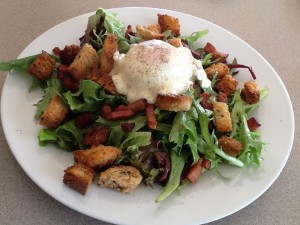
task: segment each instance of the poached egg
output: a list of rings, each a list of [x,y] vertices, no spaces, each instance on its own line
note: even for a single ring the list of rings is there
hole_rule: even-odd
[[[184,47],[175,47],[161,40],[151,40],[137,44],[133,44],[126,54],[121,54],[117,51],[114,55],[114,63],[113,68],[110,74],[118,93],[126,95],[129,102],[132,102],[141,99],[146,99],[149,104],[154,104],[158,95],[180,95],[186,92],[190,86],[197,79],[202,81],[202,85],[209,86],[210,82],[202,66],[202,62],[194,58],[188,48]]]

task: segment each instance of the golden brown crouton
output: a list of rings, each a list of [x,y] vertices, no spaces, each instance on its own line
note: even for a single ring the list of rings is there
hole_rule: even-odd
[[[114,62],[113,56],[114,54],[118,49],[118,39],[117,35],[113,34],[108,34],[104,42],[104,43],[100,58],[100,70],[102,74],[109,74],[113,66]]]
[[[42,52],[34,61],[29,67],[28,70],[29,73],[34,77],[41,80],[45,80],[49,78],[51,75],[56,63],[54,59],[52,59],[50,55],[46,52]]]
[[[41,125],[46,127],[50,129],[58,127],[59,124],[64,120],[66,116],[69,111],[69,109],[63,101],[60,96],[56,95],[50,100],[50,101],[47,107],[44,111],[41,117],[40,124]]]
[[[70,65],[68,69],[68,70],[72,76],[76,81],[80,81],[82,79],[86,79],[88,73],[91,68],[96,67],[98,66],[99,62],[99,60],[95,49],[89,44],[84,44],[77,55],[76,56],[74,60]]]
[[[241,151],[243,148],[243,147],[242,143],[233,138],[228,137],[224,135],[219,139],[218,144],[220,148],[222,148],[223,151],[229,155],[233,156],[237,156]]]
[[[99,146],[84,150],[79,150],[73,151],[74,159],[75,162],[77,162],[85,164],[95,169],[99,169],[114,162],[115,160],[119,158],[122,152],[121,150],[115,147],[111,146],[109,146],[99,145]]]
[[[152,31],[142,26],[138,25],[136,26],[137,34],[138,36],[145,40],[149,40],[156,39],[162,40],[164,37],[165,36],[160,33],[158,33],[154,31]]]
[[[238,84],[238,82],[230,75],[225,75],[220,81],[216,82],[215,86],[214,87],[218,92],[222,92],[226,94],[227,97],[229,97],[235,90]]]
[[[232,129],[232,124],[229,109],[228,111],[228,106],[227,104],[223,102],[219,102],[213,101],[212,103],[214,115],[215,120],[216,128],[219,132],[230,132]]]
[[[167,30],[171,30],[175,36],[179,36],[180,34],[180,24],[178,18],[173,17],[165,14],[165,15],[158,14],[158,22],[161,28],[162,32],[166,31]]]
[[[96,146],[106,144],[106,141],[107,143],[109,137],[110,131],[109,127],[105,125],[97,127],[96,127],[92,129],[92,130],[85,134],[81,142],[82,145],[92,146]]]
[[[172,39],[168,39],[167,42],[173,46],[176,47],[182,47],[183,46],[180,38],[170,38]]]
[[[98,185],[102,187],[107,187],[121,192],[128,193],[130,192],[138,186],[142,180],[142,177],[139,171],[135,168],[131,166],[124,166],[120,165],[122,166],[117,166],[111,167],[104,171],[100,173],[99,182],[98,180]]]
[[[70,187],[74,189],[83,195],[85,195],[87,190],[89,186],[92,182],[94,178],[95,172],[92,168],[89,167],[84,164],[78,163],[76,163],[76,164],[72,166],[67,168],[64,172],[65,172],[63,179],[63,182]]]
[[[147,25],[147,29],[153,32],[157,33],[161,33],[161,28],[159,24],[152,24],[148,26]]]
[[[112,78],[113,77],[108,74],[103,73],[99,68],[94,68],[90,70],[87,76],[87,79],[91,80],[97,83],[101,86],[106,90],[112,94],[116,94],[117,92],[116,88],[113,82]]]
[[[209,79],[212,79],[216,72],[217,76],[217,79],[222,79],[225,75],[229,73],[229,69],[228,66],[222,63],[216,63],[218,64],[213,64],[209,67],[205,69],[205,71]]]
[[[260,92],[258,87],[256,83],[252,81],[249,81],[244,83],[244,87],[241,92],[241,96],[244,101],[248,104],[254,104],[258,102],[260,98]]]
[[[155,105],[162,110],[171,111],[189,111],[191,107],[192,102],[192,98],[189,96],[180,96],[162,95],[158,95]]]

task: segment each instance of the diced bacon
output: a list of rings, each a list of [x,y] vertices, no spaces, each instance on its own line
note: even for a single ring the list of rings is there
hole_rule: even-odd
[[[148,104],[146,108],[147,123],[149,128],[154,129],[156,129],[157,125],[157,121],[154,110],[154,105],[150,104]]]
[[[100,111],[100,115],[105,118],[107,118],[107,117],[112,111],[112,109],[109,105],[103,104]]]
[[[132,102],[127,105],[128,109],[130,109],[134,111],[134,112],[138,112],[145,111],[147,104],[146,100],[144,99],[139,99],[139,100]]]
[[[197,163],[196,163],[192,166],[191,167],[186,176],[189,182],[191,183],[195,183],[200,176],[202,172],[203,167],[202,164],[203,159],[201,158],[200,158]]]
[[[211,94],[207,92],[203,92],[205,93],[201,93],[200,96],[202,99],[200,103],[201,106],[205,109],[212,110],[212,104],[209,98],[210,98]]]
[[[133,111],[129,109],[121,111],[113,111],[105,118],[108,120],[118,120],[127,119],[135,115],[134,111]]]
[[[55,55],[59,56],[61,51],[59,47],[55,47],[52,51]]]
[[[85,127],[91,123],[93,122],[93,117],[90,113],[84,112],[77,114],[74,120],[75,122],[76,127],[80,129],[81,129]]]
[[[135,123],[121,123],[120,125],[123,131],[128,132],[132,131],[135,126]]]
[[[218,96],[217,99],[218,102],[222,102],[227,103],[228,101],[227,95],[221,91],[220,91]]]
[[[125,38],[129,40],[130,40],[130,36],[136,36],[136,34],[137,33],[133,32],[132,27],[133,26],[129,25],[128,24],[127,29],[125,33]]]
[[[211,161],[207,159],[203,159],[201,165],[202,163],[203,168],[207,169],[205,170],[210,170],[211,166]]]
[[[212,59],[214,60],[219,59],[219,62],[225,62],[227,57],[230,55],[228,54],[222,53],[216,50],[216,49],[212,44],[208,42],[205,46],[204,49],[207,53],[211,53],[212,55]]]
[[[121,111],[128,110],[128,107],[124,105],[119,105],[112,111]]]
[[[262,125],[260,124],[259,124],[257,120],[253,117],[247,120],[247,122],[248,126],[250,131],[254,131]]]

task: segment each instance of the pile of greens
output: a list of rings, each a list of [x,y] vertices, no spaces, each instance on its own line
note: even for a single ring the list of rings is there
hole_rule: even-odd
[[[60,148],[70,151],[86,148],[81,143],[82,138],[89,128],[98,124],[109,126],[111,131],[107,145],[116,146],[124,152],[115,164],[131,164],[140,170],[145,179],[146,184],[151,186],[155,181],[164,185],[162,193],[157,197],[156,202],[161,202],[181,185],[183,186],[187,169],[196,164],[200,158],[210,161],[210,169],[214,169],[219,173],[218,167],[222,162],[240,167],[260,164],[261,159],[260,155],[264,145],[259,139],[260,133],[250,131],[247,122],[254,110],[258,107],[259,103],[248,105],[241,99],[239,89],[227,100],[233,124],[233,129],[229,136],[236,139],[242,143],[244,147],[241,154],[235,157],[228,155],[218,147],[218,133],[210,128],[210,124],[213,119],[213,111],[201,107],[199,93],[204,91],[211,93],[211,100],[217,97],[217,93],[212,88],[201,88],[201,81],[199,81],[200,87],[194,90],[188,90],[186,94],[192,97],[192,108],[186,112],[168,112],[156,108],[155,113],[158,123],[157,128],[153,130],[148,129],[145,112],[140,112],[130,119],[119,121],[108,121],[100,115],[100,105],[107,104],[113,108],[119,105],[124,105],[128,103],[125,96],[109,94],[98,84],[90,80],[81,80],[78,91],[74,93],[64,88],[61,82],[57,77],[57,70],[54,70],[51,77],[45,81],[34,80],[30,89],[41,87],[44,91],[44,96],[36,105],[37,109],[35,117],[38,121],[52,97],[59,94],[69,107],[71,112],[66,120],[56,129],[48,129],[42,128],[39,133],[38,138],[40,145],[44,146],[50,143],[56,143]],[[100,8],[89,20],[84,36],[80,38],[81,43],[90,43],[100,53],[103,46],[103,42],[107,33],[118,34],[119,51],[127,52],[131,44],[144,40],[129,34],[130,39],[124,38],[124,24],[117,19],[113,13]],[[203,54],[203,48],[194,49],[193,44],[209,31],[203,30],[181,38],[186,41],[192,50],[198,52],[204,68],[216,62],[211,60],[211,54]],[[8,71],[14,69],[25,71],[38,55],[3,63],[0,63],[0,71]],[[93,118],[93,122],[89,127],[77,128],[74,118],[81,113],[88,113]],[[123,130],[121,124],[134,124],[134,128],[129,132]],[[261,100],[267,95],[267,88],[261,90],[260,96]],[[165,32],[165,39],[172,37],[172,32]],[[60,63],[59,57],[53,56],[59,67]]]

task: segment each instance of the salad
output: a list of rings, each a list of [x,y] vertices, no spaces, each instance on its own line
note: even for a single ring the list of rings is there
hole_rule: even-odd
[[[249,80],[238,90],[238,81],[234,78],[237,68],[248,68],[255,81],[255,76],[251,68],[237,63],[236,59],[228,63],[228,54],[220,53],[211,42],[197,47],[195,42],[208,32],[208,30],[199,31],[187,36],[180,35],[180,21],[169,15],[158,15],[158,24],[143,26],[138,24],[134,30],[130,24],[125,30],[124,24],[116,18],[114,14],[104,9],[99,9],[89,19],[86,31],[80,39],[80,45],[71,44],[63,49],[54,48],[52,54],[47,52],[8,62],[0,63],[0,70],[7,71],[14,69],[28,72],[34,79],[30,89],[42,88],[45,94],[36,105],[37,109],[35,117],[43,127],[39,133],[38,139],[41,146],[55,142],[60,148],[72,152],[75,163],[66,169],[63,182],[83,194],[99,172],[98,186],[108,187],[126,193],[132,191],[142,182],[151,187],[155,182],[163,185],[163,192],[157,197],[156,202],[161,202],[178,188],[190,183],[195,183],[203,172],[214,170],[222,176],[219,165],[224,163],[239,167],[259,165],[261,160],[260,154],[265,144],[259,139],[259,134],[256,130],[260,125],[252,115],[268,92],[267,88],[259,89],[255,82]],[[177,92],[162,92],[158,91],[153,100],[149,96],[152,91],[138,99],[132,96],[133,91],[127,92],[129,83],[133,84],[132,90],[143,90],[148,88],[149,84],[134,85],[138,81],[131,77],[126,84],[117,81],[121,73],[130,69],[125,66],[118,69],[115,64],[127,64],[129,56],[137,45],[143,48],[149,47],[163,49],[176,55],[175,59],[168,54],[167,60],[176,62],[177,51],[185,55],[187,49],[192,59],[187,56],[188,68],[192,68],[193,74],[179,83],[189,82]],[[135,59],[141,64],[140,56]],[[123,93],[122,85],[126,87]],[[158,79],[159,84],[164,82]],[[182,67],[186,67],[185,62]]]

